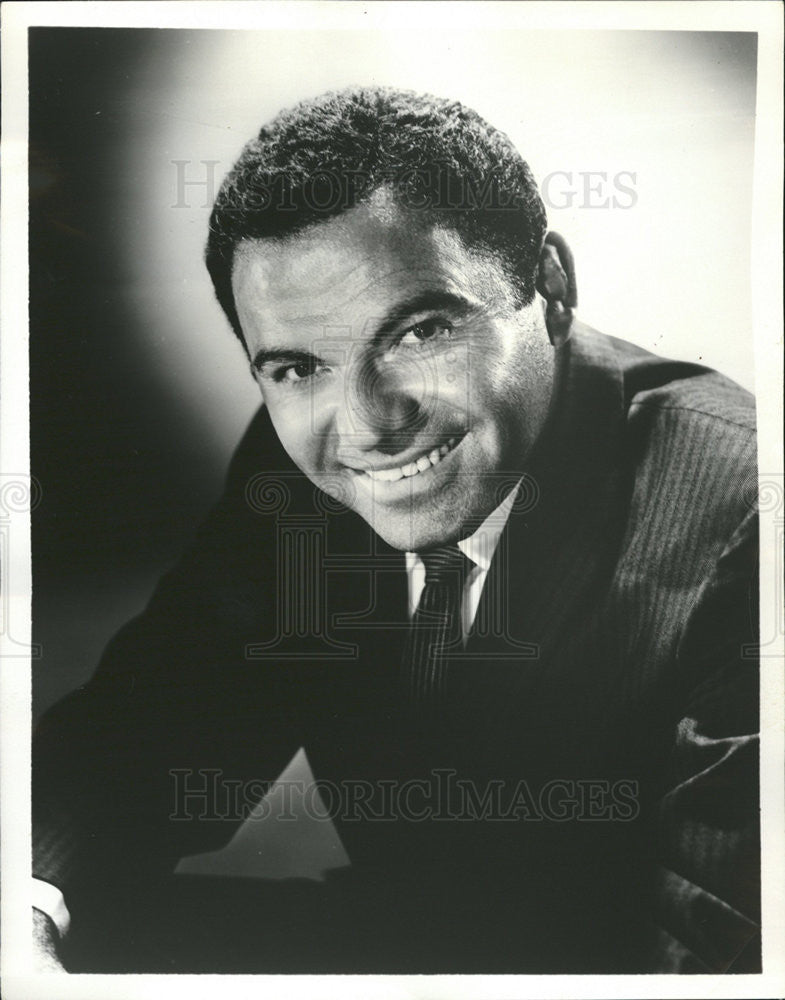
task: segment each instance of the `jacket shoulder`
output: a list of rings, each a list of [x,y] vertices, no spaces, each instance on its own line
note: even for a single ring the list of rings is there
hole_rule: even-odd
[[[756,408],[753,395],[727,377],[704,366],[662,358],[622,341],[614,341],[613,347],[621,368],[624,386],[628,456],[632,461],[639,511],[659,508],[659,516],[673,521],[673,534],[681,534],[677,524],[695,526],[698,521],[712,522],[719,538],[731,532],[754,504],[757,488]]]
[[[738,428],[740,432],[754,432],[756,427],[755,399],[751,393],[726,376],[703,365],[660,357],[629,343],[613,338],[608,338],[620,365],[624,382],[626,407],[631,414],[640,407],[656,411],[676,411],[684,414],[684,420],[690,422],[692,413],[699,423],[702,416],[707,424],[716,434],[733,433],[732,429],[723,431],[723,424]]]

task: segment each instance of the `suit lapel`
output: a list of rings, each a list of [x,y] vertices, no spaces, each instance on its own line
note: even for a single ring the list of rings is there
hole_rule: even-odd
[[[478,610],[477,623],[495,623],[491,631],[473,630],[466,650],[470,657],[462,670],[475,694],[474,699],[503,729],[502,720],[536,727],[555,714],[572,713],[577,699],[586,696],[587,688],[602,686],[602,677],[575,676],[599,625],[598,597],[615,564],[628,488],[624,478],[624,390],[622,373],[611,342],[580,326],[577,334],[560,350],[553,413],[524,469],[523,482],[490,569]],[[491,614],[491,601],[505,608],[504,620]]]

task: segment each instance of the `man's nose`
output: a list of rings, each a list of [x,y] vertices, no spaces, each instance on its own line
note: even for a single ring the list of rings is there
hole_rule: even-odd
[[[405,449],[426,419],[424,405],[426,394],[416,380],[403,380],[374,361],[366,361],[350,366],[342,385],[343,398],[338,402],[335,424],[341,450],[371,451],[377,450],[392,454]]]

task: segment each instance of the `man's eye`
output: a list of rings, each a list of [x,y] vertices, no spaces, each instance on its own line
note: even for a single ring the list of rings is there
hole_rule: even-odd
[[[313,362],[299,362],[285,368],[279,369],[274,376],[275,381],[281,383],[295,384],[303,381],[313,376],[317,372],[318,368],[317,364]]]
[[[449,339],[452,333],[452,327],[444,321],[439,319],[428,319],[415,324],[406,330],[400,338],[398,344],[405,347],[418,346],[434,338],[443,339]]]
[[[298,363],[285,370],[284,377],[289,381],[298,381],[308,377],[314,372],[315,366],[309,363]]]
[[[290,365],[282,365],[277,368],[272,368],[262,372],[262,376],[279,385],[298,385],[307,380],[318,376],[327,369],[316,361],[298,361]]]

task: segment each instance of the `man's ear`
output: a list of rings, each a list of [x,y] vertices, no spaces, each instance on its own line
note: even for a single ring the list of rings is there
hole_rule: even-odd
[[[566,342],[570,336],[574,309],[577,305],[577,291],[573,255],[563,237],[554,232],[547,232],[540,256],[536,289],[546,301],[546,324],[551,342],[557,347]]]

